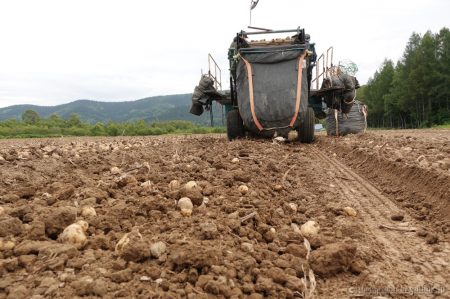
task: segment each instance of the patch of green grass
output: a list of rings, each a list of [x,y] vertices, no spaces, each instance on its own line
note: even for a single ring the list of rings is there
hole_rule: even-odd
[[[434,128],[441,128],[450,129],[450,123],[445,124],[432,127]]]
[[[13,138],[35,138],[73,136],[143,136],[173,134],[200,134],[223,133],[226,131],[224,127],[214,127],[200,126],[187,121],[172,121],[152,123],[147,123],[142,120],[130,123],[117,123],[113,122],[90,124],[79,121],[71,122],[59,119],[58,122],[49,118],[50,119],[42,119],[32,124],[17,120],[0,122],[0,139]]]

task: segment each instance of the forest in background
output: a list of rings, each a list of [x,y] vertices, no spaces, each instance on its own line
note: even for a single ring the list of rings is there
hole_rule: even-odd
[[[12,119],[20,120],[23,113],[27,110],[32,110],[36,112],[43,118],[47,118],[54,114],[58,115],[65,119],[69,118],[73,114],[77,114],[83,122],[94,124],[99,122],[103,123],[114,122],[135,122],[140,120],[144,120],[148,123],[163,122],[175,120],[180,120],[189,121],[202,126],[207,126],[211,123],[209,111],[200,116],[197,116],[189,113],[192,102],[192,94],[179,94],[177,95],[155,96],[133,101],[109,102],[105,102],[90,100],[79,100],[64,104],[53,106],[17,105],[0,108],[0,121]],[[213,106],[214,125],[219,126],[224,125],[222,105],[215,103]]]
[[[412,34],[401,59],[396,63],[388,59],[384,61],[378,70],[365,86],[358,90],[358,98],[369,106],[368,126],[378,128],[420,128],[436,126],[450,123],[450,32],[448,28],[443,28],[437,33],[427,32],[423,35],[416,33]]]

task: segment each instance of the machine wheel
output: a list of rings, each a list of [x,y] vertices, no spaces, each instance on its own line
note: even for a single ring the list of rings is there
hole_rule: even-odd
[[[314,130],[315,120],[315,116],[314,111],[310,106],[306,111],[301,114],[302,117],[298,131],[299,140],[303,143],[310,143],[314,140],[314,136],[315,128]]]
[[[227,114],[227,135],[229,140],[233,140],[239,138],[241,138],[245,136],[245,132],[243,122],[238,110],[236,109],[229,111]]]

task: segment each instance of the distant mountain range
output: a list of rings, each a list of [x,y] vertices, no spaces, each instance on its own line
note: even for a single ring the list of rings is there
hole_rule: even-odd
[[[206,125],[210,124],[210,113],[206,112],[201,116],[196,116],[189,113],[192,94],[181,94],[177,95],[159,96],[146,98],[134,101],[114,102],[103,102],[87,100],[79,100],[65,104],[54,106],[18,105],[0,108],[0,120],[15,119],[20,119],[23,112],[29,109],[36,111],[42,117],[46,118],[53,114],[57,114],[64,118],[68,118],[73,113],[78,114],[82,120],[92,123],[113,121],[120,122],[128,122],[142,119],[149,122],[153,122],[173,120],[185,120],[200,124]],[[213,111],[214,118],[214,122],[217,126],[222,124],[222,110],[220,105],[215,103]]]

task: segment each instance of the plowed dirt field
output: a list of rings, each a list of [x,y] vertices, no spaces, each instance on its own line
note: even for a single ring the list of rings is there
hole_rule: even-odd
[[[72,298],[76,297],[135,298],[450,298],[450,130],[418,130],[414,131],[373,131],[364,135],[334,138],[319,135],[313,144],[275,143],[270,140],[246,139],[228,143],[224,135],[144,137],[2,140],[0,147],[0,298]],[[79,246],[63,242],[61,234],[66,227],[80,220],[87,221],[86,240]],[[182,215],[176,201],[187,196],[193,202],[192,216]],[[315,230],[306,233],[304,224],[313,220]],[[196,181],[193,189],[185,189],[185,183]]]

